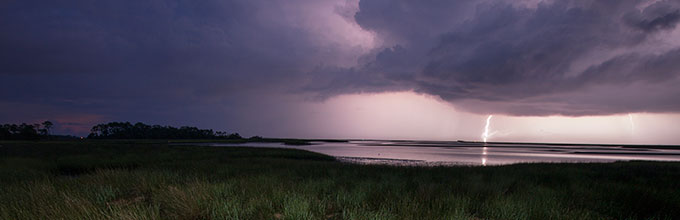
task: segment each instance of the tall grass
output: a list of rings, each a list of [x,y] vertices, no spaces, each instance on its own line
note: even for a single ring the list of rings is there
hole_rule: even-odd
[[[346,164],[337,162],[331,157],[301,150],[260,148],[222,148],[191,146],[169,146],[164,142],[104,141],[87,142],[1,142],[0,154],[0,219],[680,219],[680,163],[644,162],[626,162],[603,164],[522,164],[492,167],[396,167]]]

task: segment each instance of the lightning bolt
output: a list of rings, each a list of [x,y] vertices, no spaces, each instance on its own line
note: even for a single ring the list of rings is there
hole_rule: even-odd
[[[490,133],[489,135],[489,130],[490,122],[493,116],[494,115],[489,115],[486,120],[486,124],[484,132],[481,136],[483,140],[484,143],[486,143],[488,138],[492,135]]]
[[[631,133],[634,133],[634,124],[633,115],[629,113],[628,116],[631,127]]]

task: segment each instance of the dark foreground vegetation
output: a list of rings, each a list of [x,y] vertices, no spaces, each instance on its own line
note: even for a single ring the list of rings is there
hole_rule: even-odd
[[[524,164],[494,167],[398,167],[343,164],[328,156],[292,149],[225,148],[190,146],[168,146],[166,142],[100,141],[44,142],[0,142],[0,219],[680,219],[680,163],[644,162],[627,162],[604,164]]]

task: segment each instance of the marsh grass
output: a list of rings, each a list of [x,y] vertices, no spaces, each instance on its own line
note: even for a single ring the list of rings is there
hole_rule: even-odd
[[[399,167],[343,164],[328,156],[294,149],[180,146],[168,146],[166,141],[85,141],[81,142],[1,142],[0,155],[0,219],[680,219],[680,163],[644,162],[626,162],[602,164],[522,164],[492,167]]]

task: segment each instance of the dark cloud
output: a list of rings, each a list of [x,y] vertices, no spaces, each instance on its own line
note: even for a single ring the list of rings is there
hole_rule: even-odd
[[[569,78],[568,74],[574,62],[596,48],[608,49],[637,44],[642,36],[635,34],[626,34],[628,30],[617,24],[617,17],[595,9],[569,7],[567,2],[560,2],[549,5],[539,5],[537,9],[517,8],[511,5],[497,4],[480,6],[475,16],[466,23],[449,33],[444,34],[439,44],[434,47],[427,65],[422,74],[422,79],[430,84],[434,83],[461,86],[466,92],[445,97],[449,99],[471,98],[508,99],[525,98],[539,93],[558,92]]]
[[[0,6],[0,102],[5,108],[0,121],[43,120],[43,115],[57,117],[73,114],[97,114],[109,120],[137,120],[161,123],[172,121],[204,122],[216,117],[234,118],[222,115],[241,104],[266,94],[278,94],[299,82],[304,74],[320,63],[335,65],[334,61],[345,49],[339,46],[316,44],[313,31],[306,29],[300,24],[305,18],[294,8],[286,7],[289,1],[249,1],[245,0],[217,1],[157,0],[91,1],[82,0],[54,1],[29,0],[25,1],[5,1]],[[318,1],[299,0],[294,4],[314,6]]]
[[[359,2],[359,10],[354,17],[356,22],[364,28],[377,32],[383,40],[387,40],[390,43],[397,43],[408,44],[409,47],[413,47],[423,43],[430,43],[425,41],[438,36],[442,31],[451,29],[457,24],[463,21],[464,18],[474,11],[475,4],[479,1],[470,0],[452,1],[442,0],[428,1],[427,3],[406,1],[400,0],[396,1],[384,0],[363,0]]]
[[[633,11],[626,14],[625,18],[628,24],[634,27],[647,32],[670,29],[674,29],[680,20],[680,3],[668,1],[659,1],[647,7],[641,11]]]
[[[669,1],[660,1],[646,6],[640,1],[559,1],[538,3],[535,7],[500,1],[477,2],[471,5],[467,2],[442,2],[430,4],[407,1],[390,2],[363,0],[356,16],[357,22],[365,28],[399,40],[375,55],[373,60],[357,71],[400,87],[438,96],[470,111],[522,115],[595,115],[628,112],[680,112],[680,105],[667,103],[668,100],[677,99],[678,89],[661,83],[678,81],[680,64],[677,50],[680,46],[672,41],[679,4]],[[600,88],[605,86],[619,92],[615,94],[635,98],[620,102]],[[643,87],[659,88],[662,92],[642,93],[637,90]],[[418,12],[433,12],[425,17]],[[455,13],[468,10],[474,13]],[[450,13],[438,13],[441,9]],[[366,81],[364,76],[358,84]]]
[[[153,123],[199,121],[204,124],[224,124],[229,121],[242,121],[239,117],[262,105],[258,102],[284,103],[280,97],[288,95],[321,98],[350,93],[412,90],[437,96],[453,103],[457,108],[480,113],[501,113],[523,115],[592,115],[628,112],[679,112],[680,106],[674,102],[678,97],[680,46],[677,24],[680,20],[680,5],[675,1],[606,0],[530,1],[449,1],[369,0],[353,1],[285,0],[267,1],[237,0],[131,0],[109,1],[70,0],[63,1],[11,0],[0,4],[0,102],[3,108],[0,121],[42,120],[41,115],[67,119],[82,115],[90,115],[82,124],[98,120],[137,120]],[[373,34],[374,39],[366,39],[367,33]]]
[[[593,85],[603,84],[624,85],[634,83],[639,83],[654,84],[676,79],[680,74],[680,49],[675,49],[660,55],[650,55],[628,54],[615,57],[600,64],[589,68],[578,77],[574,79],[575,83],[581,82]]]

